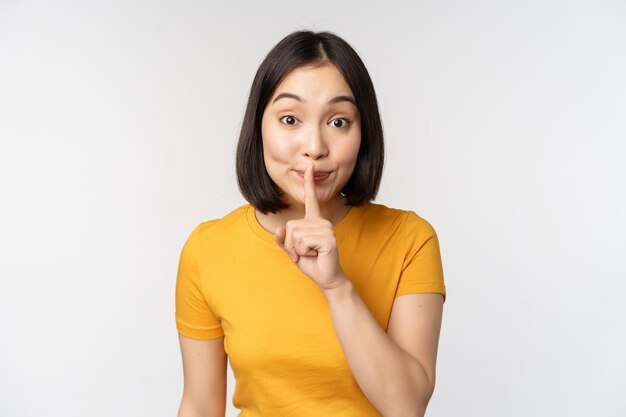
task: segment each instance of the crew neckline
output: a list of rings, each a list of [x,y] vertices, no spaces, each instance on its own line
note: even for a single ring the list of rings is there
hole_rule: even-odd
[[[246,216],[248,225],[255,234],[264,241],[273,245],[276,245],[273,234],[261,225],[255,215],[255,208],[250,204],[246,204]],[[341,239],[350,232],[350,227],[364,207],[353,206],[352,205],[347,213],[333,228],[337,240]]]

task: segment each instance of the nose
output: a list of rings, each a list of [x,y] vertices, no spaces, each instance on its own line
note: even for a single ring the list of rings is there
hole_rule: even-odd
[[[303,155],[316,160],[327,155],[328,153],[328,148],[326,143],[324,139],[322,130],[318,127],[312,127],[306,134],[302,144],[302,151]]]

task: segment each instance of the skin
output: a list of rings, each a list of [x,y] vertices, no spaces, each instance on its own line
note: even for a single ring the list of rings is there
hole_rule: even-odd
[[[332,63],[316,67],[298,67],[288,74],[278,86],[263,114],[262,129],[264,160],[268,173],[273,180],[285,193],[284,199],[293,206],[277,213],[262,214],[256,210],[256,216],[260,224],[274,235],[277,242],[305,274],[312,278],[323,289],[331,288],[339,283],[340,272],[336,241],[332,227],[340,221],[350,209],[340,191],[350,179],[355,167],[361,140],[360,116],[356,105],[347,99],[329,103],[334,97],[347,97],[355,100],[352,92],[339,70]],[[331,172],[325,180],[317,183],[313,180],[313,171],[318,172]],[[286,92],[300,98],[279,97]],[[301,176],[298,171],[308,173]]]

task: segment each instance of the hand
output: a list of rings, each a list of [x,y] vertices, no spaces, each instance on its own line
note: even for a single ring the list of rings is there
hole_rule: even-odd
[[[311,278],[323,291],[335,288],[341,284],[347,279],[340,268],[336,239],[331,221],[321,218],[319,203],[316,194],[314,178],[314,163],[312,162],[305,171],[304,178],[305,219],[291,220],[286,223],[286,227],[279,227],[274,234],[275,241],[290,257],[302,272]]]

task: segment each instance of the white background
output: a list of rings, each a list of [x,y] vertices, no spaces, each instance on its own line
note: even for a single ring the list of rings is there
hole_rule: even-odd
[[[244,203],[236,185],[234,152],[250,86],[261,59],[284,36],[297,29],[330,30],[345,38],[363,58],[376,87],[386,135],[387,161],[377,203],[413,210],[432,223],[439,235],[448,293],[440,343],[437,386],[427,413],[429,417],[626,416],[626,268],[624,260],[626,225],[626,3],[622,1],[446,1],[387,4],[352,2],[232,2],[226,5],[201,1],[0,1],[0,416],[175,416],[182,392],[182,368],[174,317],[174,286],[179,254],[186,237],[199,222],[221,217]],[[234,380],[229,368],[227,416],[237,415],[231,403]]]

